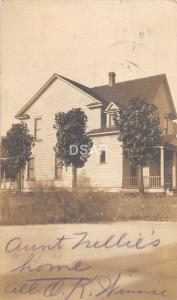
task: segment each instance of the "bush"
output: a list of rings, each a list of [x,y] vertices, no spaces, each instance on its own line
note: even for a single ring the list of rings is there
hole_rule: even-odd
[[[95,192],[90,193],[86,193],[74,194],[65,190],[61,189],[57,191],[49,191],[45,192],[43,191],[32,193],[25,195],[21,198],[14,196],[10,195],[2,201],[2,217],[1,224],[35,224],[58,223],[68,223],[91,222],[98,222],[110,219],[107,216],[108,205],[104,198],[103,198]]]

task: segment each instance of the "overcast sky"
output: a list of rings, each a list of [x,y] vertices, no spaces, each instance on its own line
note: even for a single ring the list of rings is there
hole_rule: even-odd
[[[14,116],[34,94],[49,78],[53,73],[57,73],[89,86],[101,85],[108,83],[107,72],[114,71],[117,75],[116,80],[121,81],[164,73],[166,73],[176,107],[177,107],[177,1],[169,0],[87,0],[82,1],[72,0],[63,1],[57,0],[4,0],[1,5],[2,10],[1,67],[1,135],[15,122]]]

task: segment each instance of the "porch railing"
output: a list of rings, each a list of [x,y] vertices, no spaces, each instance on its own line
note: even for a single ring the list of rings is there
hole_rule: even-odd
[[[130,177],[124,177],[123,180],[123,187],[128,188],[137,188],[138,186],[138,178],[136,176],[132,176]]]
[[[144,187],[147,188],[158,188],[162,185],[161,184],[160,176],[145,176],[143,177]],[[130,177],[125,176],[123,179],[123,187],[126,188],[137,188],[138,186],[138,177],[134,176],[130,176]]]

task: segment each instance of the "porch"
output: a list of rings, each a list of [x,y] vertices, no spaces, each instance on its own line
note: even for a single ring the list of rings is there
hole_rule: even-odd
[[[150,188],[162,188],[161,183],[161,177],[159,176],[143,176],[143,180],[144,186],[145,189]],[[126,188],[138,188],[138,177],[136,176],[132,176],[128,177],[124,177],[123,180],[123,187]],[[165,181],[164,187],[168,188],[172,188],[172,176],[168,176]]]
[[[176,145],[164,145],[159,147],[159,156],[157,160],[143,168],[143,182],[145,190],[150,190],[159,192],[164,191],[167,189],[171,189],[176,190],[177,186],[177,149]],[[124,158],[124,164],[123,185],[123,189],[138,189],[138,177],[135,171],[132,172],[130,165]]]

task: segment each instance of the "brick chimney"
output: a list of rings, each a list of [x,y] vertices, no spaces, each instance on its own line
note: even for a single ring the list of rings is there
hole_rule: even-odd
[[[109,79],[109,87],[113,87],[115,83],[115,79],[116,75],[114,72],[110,72],[108,73]]]

